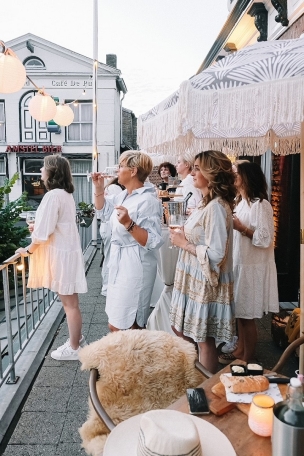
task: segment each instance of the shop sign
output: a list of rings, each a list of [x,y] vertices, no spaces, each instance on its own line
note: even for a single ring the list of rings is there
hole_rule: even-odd
[[[61,153],[62,151],[62,146],[52,145],[41,145],[36,144],[32,145],[11,145],[13,146],[8,145],[6,149],[6,152],[27,153]]]

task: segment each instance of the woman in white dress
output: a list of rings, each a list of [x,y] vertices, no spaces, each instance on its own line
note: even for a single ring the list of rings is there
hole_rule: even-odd
[[[202,195],[199,189],[194,186],[193,177],[191,176],[191,172],[194,162],[194,157],[188,153],[184,153],[178,157],[176,168],[178,174],[182,180],[177,189],[175,193],[182,193],[182,197],[175,197],[173,201],[181,201],[185,199],[187,195],[191,192],[192,194],[187,204],[187,208],[190,214],[197,206],[202,199]]]
[[[97,216],[105,220],[110,220],[112,234],[109,266],[109,275],[106,305],[106,312],[108,316],[110,330],[136,329],[145,327],[148,318],[151,296],[156,275],[157,264],[156,251],[163,243],[161,235],[161,225],[162,209],[160,201],[154,196],[154,188],[143,184],[153,168],[152,161],[148,155],[138,151],[128,151],[121,154],[117,181],[127,189],[111,199],[104,196],[104,179],[101,173],[92,173],[92,181],[95,188],[95,204]]]
[[[101,220],[100,227],[100,233],[103,245],[103,259],[101,277],[102,275],[102,286],[101,295],[107,297],[108,274],[109,276],[108,264],[110,256],[110,251],[111,229],[110,222]],[[124,187],[118,183],[118,178],[113,178],[109,184],[105,186],[105,197],[113,198],[124,190]]]
[[[259,164],[246,161],[237,161],[233,167],[235,174],[235,185],[238,192],[234,216],[234,244],[233,251],[235,315],[237,319],[238,333],[238,344],[233,353],[220,355],[219,362],[223,364],[228,364],[236,358],[241,359],[247,362],[254,359],[257,340],[257,332],[254,318],[262,318],[265,313],[279,311],[279,305],[277,283],[277,274],[274,256],[274,225],[272,208],[268,200],[266,179]]]
[[[78,360],[78,354],[80,347],[86,345],[85,338],[81,335],[82,319],[79,307],[78,293],[87,293],[87,288],[82,251],[76,223],[76,208],[72,193],[74,189],[70,167],[68,160],[58,155],[51,155],[44,158],[44,165],[41,169],[41,177],[48,191],[43,198],[37,211],[31,238],[31,244],[26,248],[20,248],[16,251],[23,256],[31,255],[28,284],[28,288],[46,288],[58,293],[66,314],[69,333],[69,338],[66,343],[51,353],[52,358],[59,360]]]

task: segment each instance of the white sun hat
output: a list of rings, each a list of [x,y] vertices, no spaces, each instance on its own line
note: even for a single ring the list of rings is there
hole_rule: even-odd
[[[223,456],[237,456],[231,444],[225,435],[214,426],[206,421],[197,417],[180,412],[171,410],[153,410],[141,415],[137,415],[127,420],[120,423],[117,427],[113,429],[108,438],[104,447],[103,456],[189,456]]]

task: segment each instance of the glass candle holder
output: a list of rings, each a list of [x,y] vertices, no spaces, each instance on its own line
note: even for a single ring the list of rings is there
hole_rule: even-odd
[[[248,424],[251,430],[258,435],[267,437],[271,436],[272,432],[273,420],[273,412],[274,400],[269,396],[261,394],[256,394],[253,398],[250,408],[248,418]]]

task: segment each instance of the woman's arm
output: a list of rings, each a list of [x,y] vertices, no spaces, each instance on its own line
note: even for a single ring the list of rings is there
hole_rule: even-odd
[[[97,210],[101,210],[103,208],[105,200],[104,195],[104,177],[100,174],[102,173],[92,173],[91,175],[92,179],[92,182],[95,188],[94,191],[94,203],[95,207]]]
[[[119,221],[125,228],[141,246],[145,246],[147,242],[148,236],[148,235],[147,231],[143,228],[139,227],[130,217],[127,209],[123,206],[115,206],[115,208],[117,212],[117,217]]]
[[[233,218],[233,228],[241,233],[242,235],[247,237],[251,239],[253,238],[254,230],[246,226],[239,220],[237,216],[234,215]]]

